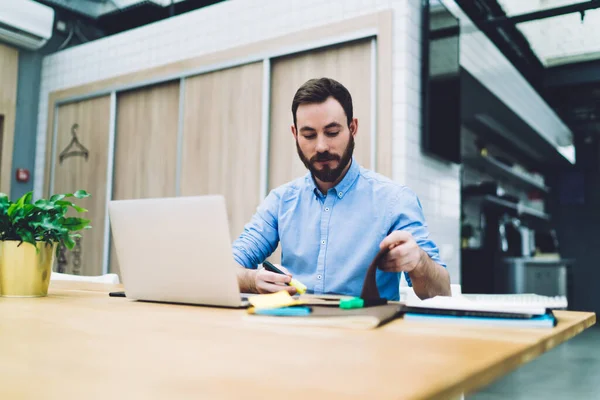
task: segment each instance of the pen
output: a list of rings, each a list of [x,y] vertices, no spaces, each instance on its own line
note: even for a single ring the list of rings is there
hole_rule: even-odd
[[[296,288],[299,294],[304,294],[306,291],[307,287],[303,284],[295,279],[292,278],[288,285]],[[267,270],[276,273],[285,275],[285,273],[274,265],[268,261],[265,260],[263,263],[263,267]]]

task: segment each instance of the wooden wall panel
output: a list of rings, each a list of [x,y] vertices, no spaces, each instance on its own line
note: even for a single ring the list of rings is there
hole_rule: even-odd
[[[177,140],[179,105],[179,82],[174,82],[127,92],[118,95],[117,104],[117,121],[113,199],[126,199],[171,196],[175,195],[175,184]]]
[[[248,222],[255,211],[259,201],[260,191],[260,172],[262,81],[263,66],[261,62],[215,72],[194,77],[185,80],[185,103],[181,190],[181,195],[223,194],[226,198],[229,220],[230,234],[233,241],[242,231],[244,224]]]
[[[113,199],[125,199],[175,196],[176,183],[177,145],[179,107],[179,81],[121,93],[117,97],[117,111],[113,189]],[[111,250],[110,267],[111,272],[118,273],[118,263],[113,247]]]
[[[3,122],[2,134],[0,146],[0,192],[10,195],[10,191],[12,176],[12,163],[15,121],[16,114],[18,71],[18,59],[19,53],[17,49],[0,44],[0,116],[2,116]]]
[[[306,29],[300,32],[294,32],[286,35],[253,42],[248,44],[173,62],[155,67],[147,68],[102,80],[51,92],[48,97],[47,122],[47,143],[50,143],[54,121],[53,109],[56,101],[101,91],[110,92],[113,88],[125,85],[140,84],[151,80],[170,79],[174,76],[184,76],[191,71],[244,58],[253,57],[260,61],[267,54],[279,51],[283,48],[292,48],[332,38],[337,38],[354,34],[360,31],[370,30],[377,31],[378,119],[378,171],[392,177],[392,147],[391,142],[392,132],[392,20],[393,15],[392,10],[382,10],[374,13]],[[47,193],[49,179],[51,146],[46,146],[44,184],[44,193]]]
[[[67,273],[85,275],[100,275],[102,271],[104,242],[108,148],[110,113],[110,95],[98,98],[59,106],[56,142],[56,157],[54,163],[54,193],[65,193],[83,189],[93,195],[87,199],[75,200],[76,204],[88,209],[88,213],[79,215],[91,220],[92,229],[83,231],[81,239],[75,249],[63,253],[66,257],[58,257],[54,270]]]
[[[2,154],[4,139],[4,115],[0,114],[0,159],[2,158]],[[1,186],[2,166],[2,164],[0,161],[0,188]]]
[[[269,171],[269,185],[271,189],[306,173],[306,169],[298,157],[295,142],[290,130],[293,121],[291,106],[295,92],[303,83],[312,78],[327,77],[335,79],[344,85],[352,94],[354,115],[358,119],[359,127],[356,138],[355,157],[360,164],[368,168],[372,168],[370,161],[371,89],[371,40],[362,41],[289,56],[273,60],[272,68],[271,101],[271,121]]]

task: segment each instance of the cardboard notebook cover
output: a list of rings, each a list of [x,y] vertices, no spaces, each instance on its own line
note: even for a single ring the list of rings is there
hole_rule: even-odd
[[[253,321],[271,323],[281,323],[293,325],[306,325],[328,327],[334,327],[356,329],[372,329],[380,326],[392,320],[401,314],[403,310],[403,306],[398,303],[393,304],[353,309],[344,309],[328,306],[312,305],[310,314],[302,316],[279,316],[251,315],[247,316]],[[380,249],[380,250],[371,263],[367,270],[364,280],[361,295],[361,299],[379,299],[380,296],[376,282],[376,271],[383,258],[388,253],[389,248]]]
[[[380,326],[392,320],[398,316],[402,310],[402,305],[397,303],[385,305],[353,309],[343,309],[334,307],[322,306],[313,306],[311,314],[304,316],[277,316],[255,315],[247,315],[246,319],[256,322],[262,322],[270,324],[304,325],[326,327],[332,327],[354,329],[372,329]]]

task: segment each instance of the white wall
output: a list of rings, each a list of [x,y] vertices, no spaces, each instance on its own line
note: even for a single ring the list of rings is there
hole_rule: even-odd
[[[408,0],[403,4],[408,5],[407,34],[397,34],[398,16],[394,21],[394,114],[394,179],[404,183],[417,193],[422,203],[433,240],[438,244],[443,258],[449,265],[452,283],[460,283],[460,169],[457,165],[440,162],[421,153],[421,116],[420,76],[421,60],[420,23],[421,11],[420,0]],[[402,51],[402,44],[397,42],[404,42],[405,52]]]
[[[440,247],[443,259],[448,263],[453,283],[459,283],[460,262],[459,233],[460,199],[459,167],[440,163],[420,154],[420,0],[231,0],[157,23],[60,52],[45,58],[43,68],[38,124],[38,134],[35,177],[35,190],[37,198],[42,195],[46,133],[48,92],[75,86],[179,60],[274,37],[289,33],[386,9],[393,9],[393,179],[411,187],[421,199],[432,237]]]

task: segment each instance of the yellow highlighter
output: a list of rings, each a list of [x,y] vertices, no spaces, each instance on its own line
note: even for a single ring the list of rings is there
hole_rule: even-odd
[[[293,278],[292,278],[288,285],[296,288],[298,293],[300,294],[304,294],[306,292],[307,288],[306,286],[297,280]],[[264,260],[263,265],[266,270],[276,273],[285,275],[285,273],[279,269],[274,265],[268,261]]]

